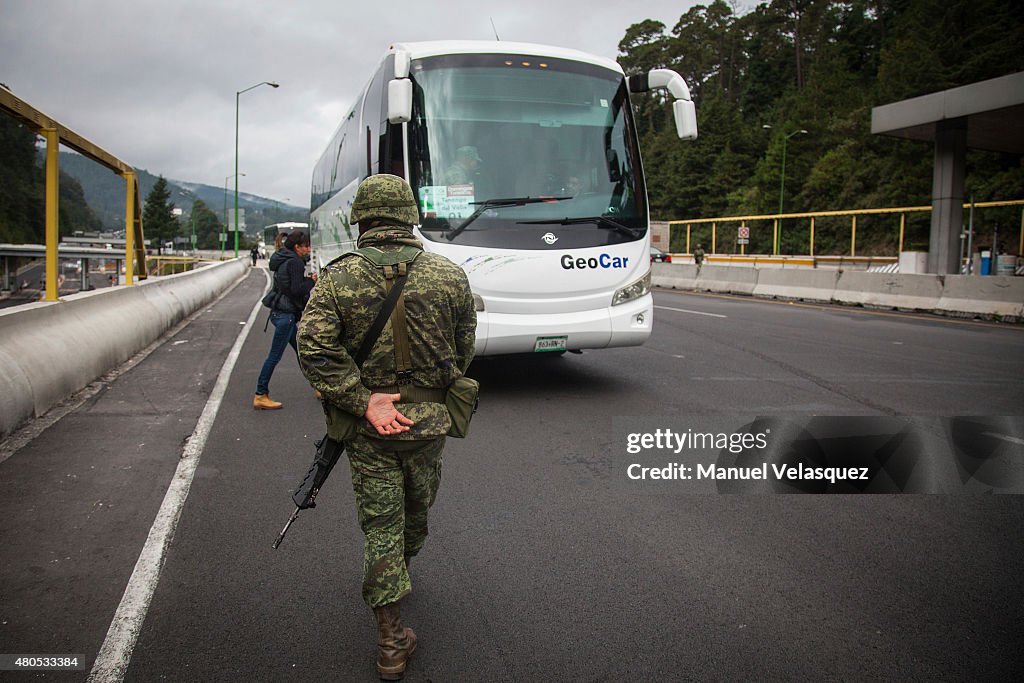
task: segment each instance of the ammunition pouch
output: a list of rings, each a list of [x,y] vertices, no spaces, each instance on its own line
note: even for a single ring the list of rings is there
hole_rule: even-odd
[[[471,419],[479,404],[479,381],[463,376],[454,381],[448,388],[445,401],[451,420],[451,426],[447,435],[458,438],[463,438],[467,436]]]
[[[323,407],[325,412],[328,437],[335,441],[348,441],[355,437],[358,432],[359,424],[365,419],[355,416],[350,412],[323,400]]]

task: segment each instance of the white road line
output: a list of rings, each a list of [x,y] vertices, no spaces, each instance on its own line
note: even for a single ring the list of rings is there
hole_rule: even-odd
[[[167,550],[172,540],[201,455],[243,345],[261,308],[261,302],[257,301],[221,369],[217,381],[194,430],[185,446],[174,476],[159,510],[98,655],[87,679],[87,683],[120,683],[123,679],[158,581]]]
[[[669,310],[673,311],[720,318],[727,318],[728,316],[724,315],[678,308],[656,305],[653,308],[658,309]]]
[[[1010,436],[992,432],[982,432],[983,435],[990,436],[1000,440],[1019,445],[1024,445],[1024,439],[1020,439],[1015,437]]]

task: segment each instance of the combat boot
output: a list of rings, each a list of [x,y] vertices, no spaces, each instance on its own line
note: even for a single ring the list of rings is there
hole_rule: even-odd
[[[400,610],[398,601],[390,604],[373,608],[378,624],[378,650],[377,667],[381,680],[399,680],[403,678],[407,662],[409,658],[415,650],[417,642],[416,636],[412,629],[402,625],[400,617]]]
[[[253,401],[253,408],[259,410],[273,410],[283,408],[283,403],[272,400],[268,394],[256,394]]]

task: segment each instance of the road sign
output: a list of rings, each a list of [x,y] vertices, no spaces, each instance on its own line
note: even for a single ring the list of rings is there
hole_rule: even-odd
[[[750,231],[749,227],[745,226],[740,226],[737,231],[737,235],[739,239],[748,239],[750,235]]]
[[[228,232],[235,232],[235,211],[228,211]],[[238,222],[242,231],[246,230],[246,225],[245,210],[240,208],[238,211]]]
[[[749,243],[749,239],[747,238],[738,238],[738,244],[741,245],[748,245]]]

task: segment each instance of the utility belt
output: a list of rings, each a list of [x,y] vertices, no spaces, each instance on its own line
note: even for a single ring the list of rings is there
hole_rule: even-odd
[[[442,403],[446,402],[448,390],[445,388],[440,389],[421,387],[409,384],[370,388],[370,392],[377,393],[401,394],[401,403],[421,403],[425,402]]]

